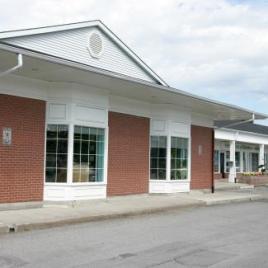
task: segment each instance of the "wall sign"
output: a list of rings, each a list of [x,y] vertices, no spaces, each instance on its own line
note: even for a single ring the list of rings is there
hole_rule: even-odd
[[[12,143],[12,129],[10,128],[3,128],[3,132],[2,141],[3,145],[11,145]]]

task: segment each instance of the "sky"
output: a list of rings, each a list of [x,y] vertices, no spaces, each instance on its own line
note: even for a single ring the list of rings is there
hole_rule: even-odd
[[[268,114],[268,0],[142,0],[11,0],[0,0],[0,31],[22,28],[27,28],[89,20],[100,19],[129,46],[157,73],[171,86],[196,94],[217,100],[237,105]],[[268,125],[267,121],[261,122]]]

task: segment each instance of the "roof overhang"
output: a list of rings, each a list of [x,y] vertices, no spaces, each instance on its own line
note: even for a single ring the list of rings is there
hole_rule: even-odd
[[[267,115],[259,113],[233,105],[223,103],[188,93],[174,88],[153,84],[149,82],[122,76],[117,74],[85,65],[59,58],[0,43],[0,70],[3,70],[16,64],[16,55],[13,53],[19,53],[23,54],[24,62],[23,68],[16,72],[16,75],[44,81],[53,82],[78,83],[87,86],[93,86],[107,90],[110,95],[121,96],[150,103],[168,105],[179,108],[181,107],[192,113],[196,113],[204,115],[217,120],[245,120],[251,118],[254,113],[256,119],[267,119]]]

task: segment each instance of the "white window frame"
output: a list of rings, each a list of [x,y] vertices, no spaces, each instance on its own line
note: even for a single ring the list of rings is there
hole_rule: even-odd
[[[98,124],[88,124],[79,122],[73,123],[67,123],[63,121],[58,121],[60,122],[48,122],[46,123],[45,132],[45,149],[44,170],[46,170],[46,156],[47,126],[50,125],[67,125],[69,133],[68,134],[68,145],[67,168],[67,182],[62,183],[54,182],[46,182],[46,172],[44,172],[44,185],[51,186],[67,186],[65,185],[79,186],[102,185],[107,184],[107,173],[108,151],[108,126],[101,126]],[[100,128],[104,129],[104,160],[103,181],[99,182],[73,182],[73,157],[74,135],[74,128],[76,125],[81,126],[92,128]]]

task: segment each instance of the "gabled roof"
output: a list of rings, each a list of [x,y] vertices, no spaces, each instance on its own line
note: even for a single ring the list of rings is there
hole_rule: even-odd
[[[225,126],[227,126],[226,129],[242,131],[247,132],[259,134],[264,135],[268,135],[268,126],[258,124],[250,123],[242,123],[241,121],[237,121],[237,123],[241,122],[241,124],[236,125],[227,127],[230,123],[230,121],[216,121],[215,124],[216,127],[221,128],[225,128]]]
[[[89,21],[74,23],[60,25],[50,26],[35,28],[16,30],[0,32],[0,43],[10,44],[19,47],[33,51],[39,52],[43,52],[44,54],[51,55],[46,51],[38,51],[37,46],[29,46],[30,42],[34,43],[37,38],[41,35],[44,36],[47,34],[57,33],[61,33],[65,31],[69,31],[96,27],[101,31],[110,39],[128,56],[130,60],[134,62],[139,69],[138,72],[144,72],[144,75],[147,75],[152,82],[156,83],[161,85],[168,86],[166,82],[162,79],[140,58],[118,37],[103,23],[99,20],[92,20],[94,21]],[[87,65],[102,69],[107,69],[107,65],[103,67],[103,66],[99,64],[93,65],[89,63]],[[139,76],[135,78],[143,80],[143,76]],[[132,76],[127,73],[122,73],[123,75],[127,75]],[[120,73],[115,70],[115,73],[121,74]],[[113,69],[111,70],[108,69],[108,71],[114,71]],[[124,66],[121,67],[124,68]],[[132,72],[135,73],[135,71]]]

